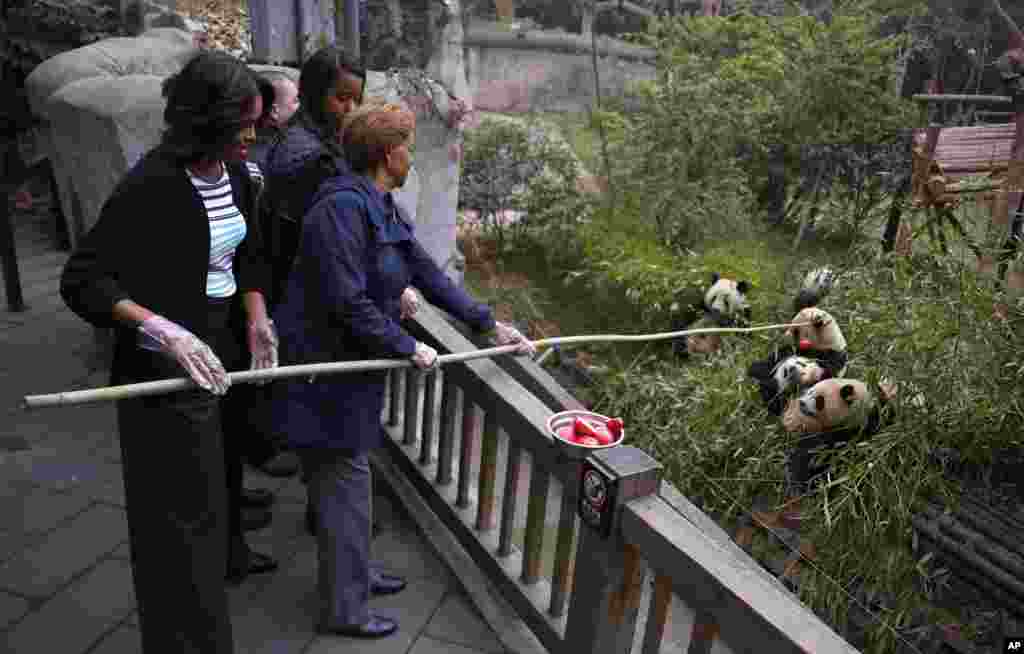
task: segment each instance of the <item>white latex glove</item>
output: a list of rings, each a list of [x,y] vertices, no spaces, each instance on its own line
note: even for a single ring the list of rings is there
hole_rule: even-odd
[[[400,300],[401,313],[400,317],[402,320],[413,317],[417,312],[420,306],[420,298],[416,291],[410,286],[405,289],[401,295]]]
[[[498,321],[497,320],[494,330],[494,338],[496,345],[500,346],[516,344],[520,344],[520,347],[515,352],[520,355],[527,354],[531,356],[536,355],[536,349],[532,342],[528,341],[514,326]]]
[[[423,343],[416,341],[415,352],[411,358],[414,364],[421,370],[428,370],[434,368],[437,363],[437,351],[433,348]]]
[[[217,395],[224,395],[230,386],[230,379],[221,362],[209,346],[185,328],[158,315],[154,315],[141,323],[138,328],[145,337],[140,344],[143,348],[162,353],[175,359],[197,385]]]
[[[257,370],[274,368],[278,367],[278,339],[273,322],[268,317],[254,322],[250,322],[248,326],[248,341],[251,358],[250,370]],[[257,383],[264,384],[270,380],[265,380]]]

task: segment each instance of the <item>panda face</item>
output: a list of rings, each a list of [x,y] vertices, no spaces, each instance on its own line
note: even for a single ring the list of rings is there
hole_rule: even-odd
[[[796,323],[811,323],[806,325],[788,329],[785,333],[792,338],[798,349],[801,342],[809,343],[811,350],[828,350],[845,351],[847,346],[846,340],[835,319],[826,311],[816,308],[805,308],[795,315],[791,322]]]
[[[773,378],[780,393],[785,392],[793,388],[802,388],[810,386],[823,379],[825,375],[825,370],[815,360],[797,356],[791,356],[781,362],[773,372]]]
[[[848,420],[858,407],[871,397],[866,386],[862,381],[851,379],[828,379],[817,383],[802,394],[797,401],[799,412],[820,427],[830,427],[842,424]]]
[[[748,281],[736,281],[724,278],[715,273],[712,277],[712,285],[707,291],[704,298],[704,306],[714,322],[719,325],[728,325],[733,324],[740,318],[749,321],[751,311],[746,296],[750,286]]]

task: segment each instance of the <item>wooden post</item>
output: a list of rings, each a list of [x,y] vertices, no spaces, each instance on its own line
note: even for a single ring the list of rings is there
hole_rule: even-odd
[[[23,176],[21,163],[14,140],[10,140],[0,146],[0,173],[4,178],[4,183],[0,185],[0,258],[0,264],[2,264],[7,302],[10,311],[16,312],[25,311],[18,265],[14,231],[11,220],[10,201],[8,195],[16,190]]]
[[[1015,116],[1015,122],[1016,128],[1004,187],[1010,199],[1008,210],[1008,219],[1012,229],[1014,214],[1020,207],[1020,192],[1024,190],[1024,112],[1018,112]],[[1024,272],[1021,268],[1020,261],[1016,260],[1010,265],[1006,275],[1006,288],[1008,299],[1012,302],[1017,300],[1024,292]]]
[[[2,263],[7,303],[10,311],[15,312],[21,312],[25,310],[17,258],[14,232],[11,220],[10,206],[7,189],[0,193],[0,257]]]
[[[623,541],[618,525],[623,507],[633,500],[649,496],[657,492],[661,476],[661,465],[641,450],[626,445],[596,452],[585,462],[581,479],[580,513],[582,518],[575,566],[574,583],[565,636],[566,651],[583,651],[595,654],[628,654],[631,650],[637,623],[640,592],[647,567],[641,552]]]

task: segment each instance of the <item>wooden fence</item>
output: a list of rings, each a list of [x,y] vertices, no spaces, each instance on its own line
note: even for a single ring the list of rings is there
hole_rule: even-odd
[[[856,651],[732,542],[725,532],[661,478],[661,466],[642,450],[627,446],[601,451],[585,461],[571,461],[558,454],[544,425],[551,413],[571,404],[533,363],[509,359],[474,360],[427,374],[414,370],[391,371],[384,424],[390,438],[375,462],[473,596],[507,648],[519,652],[658,653],[667,642],[685,652],[831,653]],[[443,354],[471,350],[475,346],[429,306],[417,315],[413,334]],[[525,534],[519,547],[514,534],[525,510]],[[589,483],[581,503],[580,478],[586,476]],[[553,549],[549,572],[542,558]]]

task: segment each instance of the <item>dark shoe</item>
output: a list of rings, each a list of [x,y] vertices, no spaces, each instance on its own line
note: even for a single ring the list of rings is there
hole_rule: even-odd
[[[243,507],[266,508],[272,505],[275,500],[274,494],[270,491],[265,489],[249,488],[243,488],[241,496],[241,503]]]
[[[241,514],[242,527],[244,531],[252,531],[264,529],[272,522],[272,514],[270,510],[264,508],[242,507]]]
[[[371,582],[371,593],[374,595],[389,595],[398,593],[405,589],[407,585],[406,580],[399,576],[381,573],[375,573]]]
[[[268,475],[276,477],[291,477],[298,473],[300,469],[300,461],[298,457],[294,452],[288,451],[284,451],[273,457],[257,468]]]
[[[343,636],[355,638],[381,638],[393,634],[398,628],[398,623],[395,619],[372,615],[369,621],[362,625],[336,627],[332,626],[321,626],[317,628],[318,633]]]
[[[279,566],[278,562],[270,556],[254,551],[250,550],[248,556],[247,566],[237,567],[228,571],[226,579],[229,583],[236,585],[242,582],[248,575],[265,573],[277,570]]]

